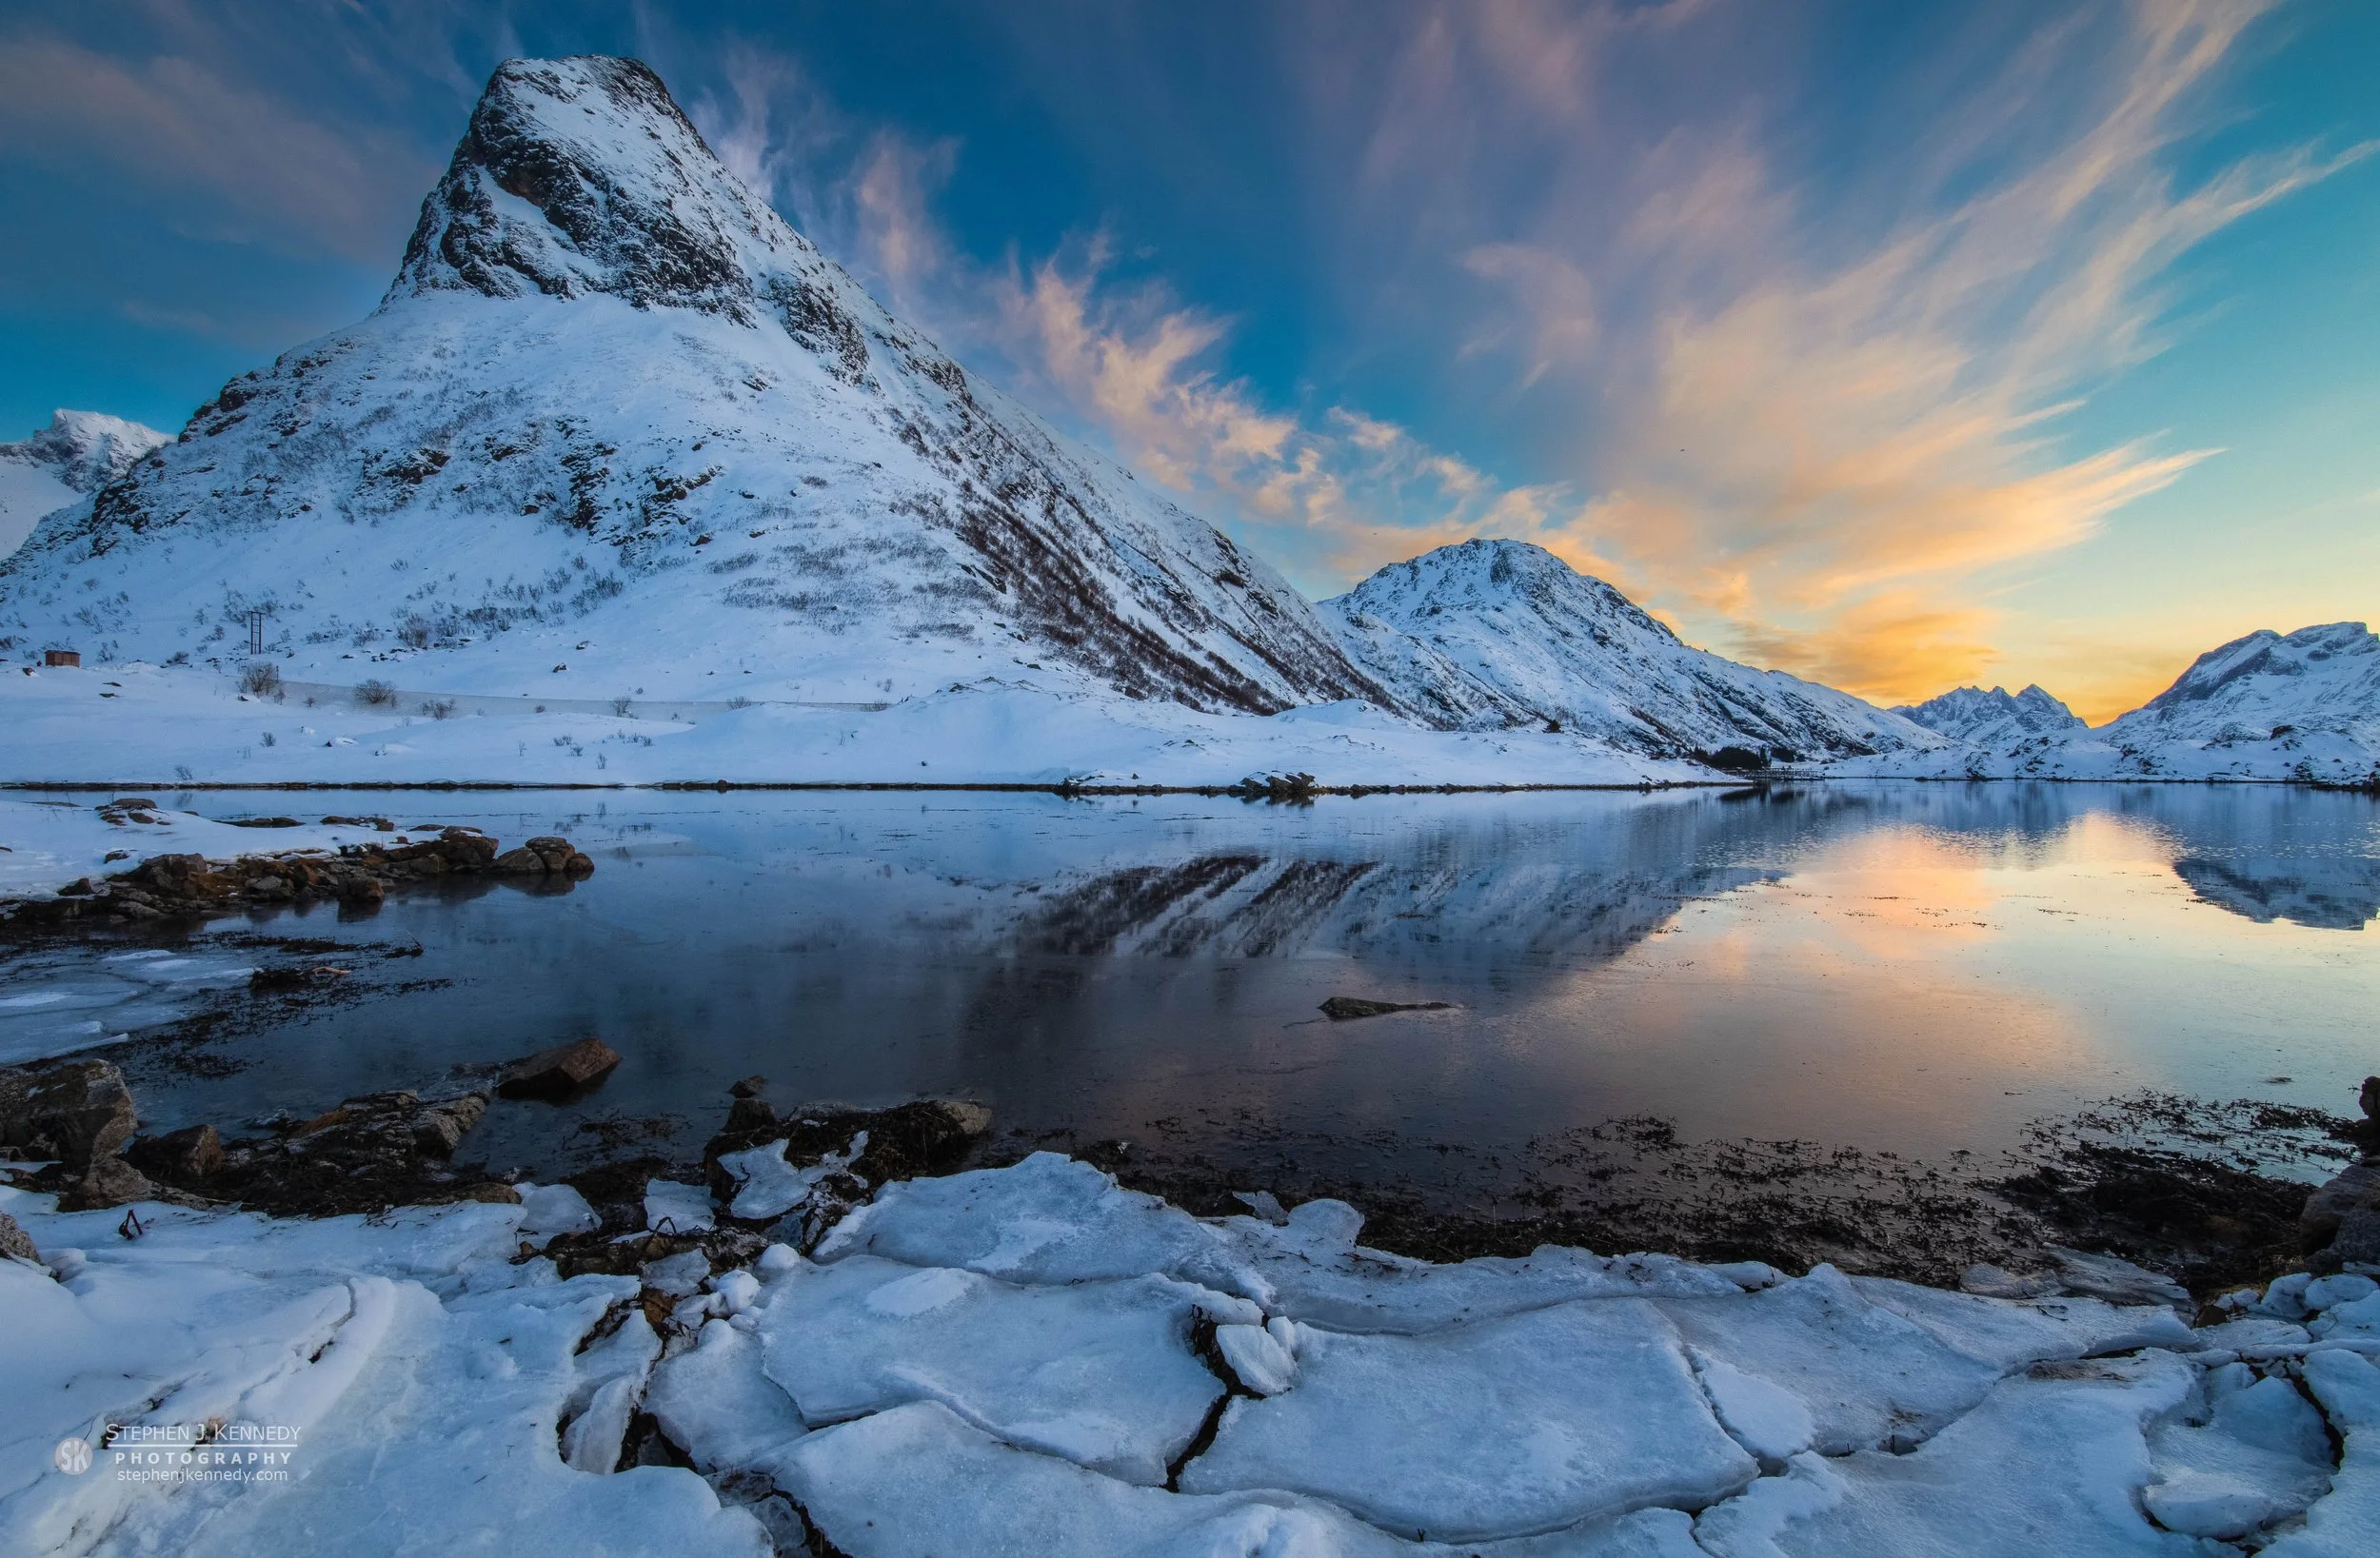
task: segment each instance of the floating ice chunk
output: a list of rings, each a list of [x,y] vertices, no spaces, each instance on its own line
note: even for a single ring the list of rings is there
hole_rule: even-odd
[[[2339,1304],[2363,1299],[2380,1291],[2380,1285],[2370,1277],[2360,1273],[2340,1273],[2317,1278],[2306,1284],[2300,1298],[2306,1308],[2312,1311],[2326,1310]]]
[[[704,1187],[661,1179],[649,1180],[644,1199],[648,1230],[662,1230],[665,1221],[669,1231],[684,1233],[712,1230],[716,1224],[710,1193]]]
[[[920,1554],[1031,1554],[1038,1558],[1708,1558],[1693,1542],[1688,1515],[1661,1508],[1510,1543],[1447,1545],[1406,1541],[1359,1522],[1327,1504],[1277,1490],[1189,1495],[1123,1483],[1054,1457],[1023,1451],[968,1425],[938,1403],[916,1403],[810,1433],[779,1457],[778,1482],[834,1548],[856,1558],[914,1558]]]
[[[1696,1350],[1690,1350],[1696,1372],[1722,1426],[1740,1445],[1764,1463],[1782,1462],[1809,1449],[1815,1431],[1808,1408],[1789,1390]]]
[[[712,1279],[712,1290],[724,1300],[725,1315],[734,1315],[750,1308],[762,1291],[762,1285],[758,1277],[744,1270],[733,1270],[718,1275]]]
[[[2168,1353],[2151,1352],[2134,1357],[2043,1365],[1995,1385],[1984,1401],[1909,1454],[1866,1450],[1828,1463],[1824,1470],[1841,1482],[1840,1496],[1768,1528],[1743,1530],[1726,1504],[1702,1513],[1696,1534],[1721,1558],[1777,1553],[1802,1558],[1838,1558],[1845,1554],[1988,1553],[2154,1554],[2176,1558],[2206,1551],[2192,1540],[2151,1526],[2137,1504],[2152,1474],[2144,1429],[2189,1399],[2195,1371]],[[1770,1493],[1766,1480],[1746,1496],[1748,1510]]]
[[[1253,1325],[1235,1324],[1217,1327],[1215,1337],[1218,1350],[1236,1380],[1245,1389],[1260,1396],[1276,1395],[1289,1389],[1296,1375],[1296,1360],[1289,1345],[1266,1328]]]
[[[2195,1308],[2187,1290],[2171,1277],[2110,1254],[2088,1252],[2055,1245],[2047,1247],[2056,1262],[2058,1283],[2067,1292],[2104,1299],[2121,1305],[2162,1304],[2189,1313]]]
[[[2261,1301],[2254,1307],[2261,1312],[2291,1320],[2300,1320],[2307,1316],[2308,1309],[2304,1302],[2304,1293],[2315,1279],[2311,1273],[2300,1272],[2285,1274],[2269,1284]]]
[[[843,1152],[827,1154],[816,1164],[795,1168],[785,1157],[789,1138],[720,1156],[721,1166],[739,1185],[728,1211],[737,1218],[763,1220],[778,1217],[806,1202],[818,1183],[831,1173],[846,1171],[866,1149],[867,1134],[861,1131]]]
[[[1657,1503],[1707,1503],[1751,1482],[1759,1469],[1717,1425],[1668,1323],[1642,1299],[1568,1304],[1417,1336],[1357,1336],[1299,1327],[1297,1389],[1264,1400],[1233,1400],[1209,1450],[1184,1467],[1180,1485],[1188,1492],[1284,1488],[1325,1499],[1385,1529],[1465,1540],[1538,1532]]]
[[[1250,1213],[1262,1220],[1277,1226],[1286,1225],[1289,1213],[1275,1194],[1267,1191],[1234,1192],[1232,1195],[1249,1209]]]
[[[2185,1533],[2222,1539],[2237,1538],[2299,1512],[2329,1489],[2330,1450],[2320,1413],[2284,1379],[2255,1379],[2244,1366],[2233,1364],[2211,1372],[2205,1383],[2212,1406],[2207,1423],[2166,1422],[2152,1429],[2149,1442],[2159,1479],[2143,1491],[2147,1509],[2166,1527]]]
[[[1094,1167],[1051,1153],[1038,1153],[1010,1167],[890,1184],[870,1204],[849,1214],[818,1246],[815,1256],[825,1263],[867,1252],[915,1265],[961,1268],[1019,1282],[1047,1283],[1117,1278],[1160,1272],[1263,1302],[1268,1296],[1210,1227],[1156,1197],[1123,1189]]]
[[[1932,1331],[1873,1302],[1835,1268],[1821,1265],[1806,1275],[1765,1291],[1724,1297],[1655,1300],[1684,1335],[1704,1352],[1793,1391],[1810,1410],[1816,1432],[1812,1448],[1828,1456],[1888,1444],[1907,1449],[1982,1399],[2002,1370],[1954,1348]]]
[[[702,1250],[687,1250],[645,1264],[642,1270],[643,1285],[674,1298],[683,1298],[698,1292],[709,1279],[711,1269],[708,1256]]]
[[[2251,1312],[2223,1323],[2199,1329],[2195,1333],[2198,1347],[2244,1353],[2303,1351],[2311,1338],[2310,1332],[2301,1325],[2264,1314]]]
[[[2004,1371],[2036,1361],[2069,1358],[2152,1346],[2180,1350],[2205,1345],[2172,1310],[2162,1305],[2121,1307],[2089,1297],[2048,1297],[2018,1301],[1934,1289],[1890,1279],[1854,1277],[1850,1282],[1860,1296],[1916,1324],[1959,1351],[1990,1363]]]
[[[684,1450],[697,1468],[712,1475],[761,1467],[808,1430],[791,1397],[764,1373],[761,1338],[717,1319],[703,1325],[694,1347],[666,1357],[653,1369],[644,1399],[670,1442]]]
[[[561,1234],[591,1232],[600,1227],[600,1219],[582,1193],[568,1184],[539,1185],[525,1182],[514,1186],[521,1196],[522,1214],[521,1232],[529,1234]]]
[[[616,1468],[636,1402],[637,1381],[624,1377],[607,1380],[595,1391],[586,1409],[564,1427],[560,1435],[564,1462],[579,1471],[609,1475]]]
[[[2308,1330],[2315,1338],[2380,1337],[2380,1291],[2366,1296],[2331,1305],[2308,1322]]]
[[[961,1269],[917,1269],[871,1256],[857,1255],[792,1274],[772,1286],[757,1315],[767,1371],[815,1425],[924,1399],[940,1401],[966,1419],[1008,1440],[1137,1482],[1162,1483],[1170,1462],[1191,1444],[1223,1385],[1188,1349],[1190,1330],[1200,1311],[1228,1323],[1259,1318],[1247,1302],[1154,1275],[1046,1288],[1015,1286]]]

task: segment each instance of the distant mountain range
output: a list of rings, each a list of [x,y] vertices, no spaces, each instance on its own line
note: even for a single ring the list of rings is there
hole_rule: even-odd
[[[2086,723],[2061,701],[2037,685],[2030,685],[2017,695],[2011,695],[2002,688],[1961,687],[1919,704],[1898,706],[1893,711],[1929,729],[1958,741],[1985,745],[2037,737],[2068,735],[2087,728]]]
[[[466,694],[869,704],[1021,686],[1092,701],[1257,717],[1335,702],[1438,731],[1560,737],[1589,753],[1943,777],[1998,772],[2194,774],[2223,751],[2251,768],[2339,779],[2380,750],[2380,656],[2359,624],[2251,636],[2206,657],[2159,700],[2094,734],[2046,692],[1964,689],[1900,710],[1692,647],[1613,588],[1532,544],[1476,540],[1393,565],[1318,607],[1247,551],[1114,463],[1060,435],[883,308],[721,165],[651,71],[632,60],[509,61],[492,77],[375,313],[227,385],[174,441],[134,424],[71,411],[0,457],[0,652],[75,647],[90,661],[236,667],[255,634],[285,677],[351,684],[367,676]]]

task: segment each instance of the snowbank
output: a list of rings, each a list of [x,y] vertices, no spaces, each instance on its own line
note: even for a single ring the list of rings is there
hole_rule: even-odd
[[[0,781],[111,784],[433,783],[628,784],[664,782],[1106,784],[1231,785],[1254,775],[1310,773],[1322,785],[1632,785],[1712,780],[1700,765],[1624,755],[1585,738],[1530,730],[1447,734],[1424,729],[1356,701],[1303,707],[1270,717],[1204,714],[1180,704],[1097,695],[1066,678],[957,683],[878,709],[783,702],[631,702],[625,715],[541,704],[535,698],[408,693],[393,707],[319,692],[253,699],[210,671],[126,665],[0,675],[0,721],[13,737],[0,752]],[[398,674],[365,661],[357,680]]]
[[[523,1207],[470,1205],[307,1223],[145,1206],[146,1235],[121,1237],[115,1213],[59,1215],[45,1197],[0,1190],[48,1265],[0,1259],[0,1302],[13,1343],[0,1358],[0,1545],[14,1553],[313,1550],[327,1534],[360,1550],[761,1553],[818,1535],[853,1558],[961,1553],[1552,1557],[1597,1554],[2211,1553],[2201,1539],[2271,1541],[2278,1555],[2368,1552],[2379,1532],[2380,1289],[2356,1274],[2292,1284],[2224,1327],[2192,1332],[2172,1312],[2076,1298],[2005,1300],[1840,1275],[1563,1251],[1438,1267],[1361,1249],[1354,1209],[1312,1202],[1280,1218],[1197,1219],[1074,1161],[1041,1154],[1013,1168],[890,1186],[805,1257],[782,1245],[703,1284],[701,1257],[656,1261],[645,1277],[560,1276],[547,1259],[508,1260],[525,1234]],[[102,1428],[224,1422],[219,1451],[259,1443],[288,1480],[126,1481]],[[629,1424],[645,1412],[694,1469],[640,1462]],[[71,1436],[98,1445],[96,1466],[75,1473],[52,1455]]]

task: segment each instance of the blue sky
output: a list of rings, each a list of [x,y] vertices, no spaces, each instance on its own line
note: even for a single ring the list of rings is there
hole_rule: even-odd
[[[1978,4],[1313,0],[1193,6],[1101,0],[864,5],[0,4],[0,438],[79,405],[174,427],[227,377],[370,309],[490,68],[510,53],[633,52],[656,67],[728,164],[894,306],[1052,417],[1149,472],[1321,595],[1425,546],[1479,533],[1532,539],[1629,590],[1704,645],[1894,700],[1968,680],[2044,683],[2099,718],[2141,700],[2202,649],[2251,629],[2372,616],[2380,583],[2380,8],[2355,0]]]

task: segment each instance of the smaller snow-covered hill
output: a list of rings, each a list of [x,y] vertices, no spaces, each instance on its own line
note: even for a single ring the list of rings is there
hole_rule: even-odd
[[[1474,540],[1385,568],[1319,609],[1337,625],[1349,658],[1417,718],[1443,729],[1481,729],[1547,721],[1627,750],[1666,756],[1741,745],[1790,760],[1936,749],[1950,744],[1946,738],[1845,693],[1693,648],[1605,582],[1578,573],[1539,546],[1508,541]]]
[[[16,550],[40,519],[123,476],[140,458],[168,442],[168,436],[139,424],[93,412],[58,409],[50,424],[23,441],[0,444],[0,558]]]
[[[1989,746],[2043,736],[2058,736],[2085,730],[2087,724],[2060,700],[2035,683],[2013,696],[2000,686],[1986,690],[1973,686],[1956,688],[1922,703],[1899,706],[1891,711],[1955,740]]]
[[[2380,750],[2380,640],[2360,621],[2305,627],[2285,636],[2262,629],[2204,654],[2164,693],[2106,727],[2101,736],[2119,746],[2176,740],[2234,743],[2299,732],[2333,732]]]

